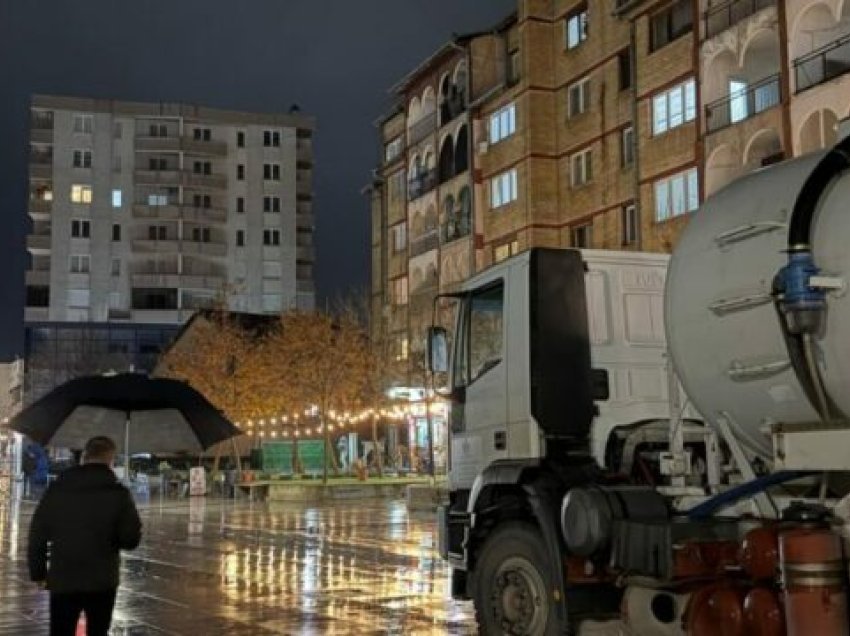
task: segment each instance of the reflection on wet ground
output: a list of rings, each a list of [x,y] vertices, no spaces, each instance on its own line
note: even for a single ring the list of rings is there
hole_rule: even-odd
[[[447,568],[435,553],[436,530],[432,514],[409,514],[403,502],[370,500],[318,505],[245,503],[194,498],[191,502],[159,501],[139,505],[145,525],[144,545],[125,559],[122,586],[116,610],[113,634],[226,635],[459,634],[475,633],[470,606],[449,600]],[[0,500],[0,634],[47,634],[47,596],[29,584],[26,569],[26,537],[33,504],[13,499]]]

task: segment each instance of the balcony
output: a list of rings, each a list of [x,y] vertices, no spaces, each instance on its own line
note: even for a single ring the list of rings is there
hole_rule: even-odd
[[[779,105],[781,98],[781,87],[779,74],[763,79],[744,90],[739,91],[708,104],[705,108],[706,128],[708,133],[712,133],[745,120]]]
[[[467,101],[464,93],[461,91],[452,94],[441,103],[440,108],[440,119],[441,125],[446,125],[464,113],[467,108]]]
[[[296,260],[302,262],[313,262],[315,258],[314,250],[314,246],[296,246]]]
[[[423,116],[414,124],[408,130],[408,146],[411,146],[421,141],[436,130],[437,126],[437,114],[436,110]]]
[[[31,114],[30,129],[30,138],[32,142],[51,143],[53,139],[54,120],[52,112],[42,111],[33,111]]]
[[[31,306],[25,306],[25,322],[43,322],[49,320],[49,307]]]
[[[25,284],[29,286],[49,286],[50,282],[50,270],[27,270],[25,273]]]
[[[31,234],[27,236],[26,240],[27,250],[35,254],[46,254],[51,252],[51,238],[50,234]]]
[[[431,169],[412,179],[408,183],[408,200],[412,201],[420,197],[434,189],[437,184],[437,169]]]
[[[136,203],[133,207],[133,217],[139,219],[149,219],[176,220],[180,217],[180,209],[176,204],[168,205],[150,206],[143,203]]]
[[[439,246],[439,235],[437,230],[433,229],[418,237],[410,240],[410,257],[412,258],[438,248]]]
[[[705,34],[707,40],[719,34],[759,11],[776,5],[776,0],[730,0],[726,2],[711,8],[704,14]]]
[[[134,177],[137,184],[166,185],[171,185],[175,186],[179,185],[180,181],[179,171],[175,168],[173,169],[155,170],[149,170],[137,169],[134,173]]]
[[[28,206],[30,216],[34,219],[48,219],[52,211],[52,201],[37,199],[30,199]]]
[[[180,209],[180,216],[184,221],[199,222],[226,222],[227,218],[227,211],[223,208],[219,208],[211,207],[207,208],[203,207],[183,206]]]
[[[850,71],[850,33],[804,56],[797,58],[794,62],[795,86],[798,93],[831,80]]]
[[[136,183],[143,185],[160,185],[179,186],[221,189],[226,188],[227,182],[226,176],[221,174],[201,174],[188,171],[182,171],[175,168],[162,170],[136,170],[134,174]]]
[[[201,174],[187,171],[182,173],[182,185],[192,187],[223,189],[227,187],[227,179],[225,175],[221,174]]]
[[[451,219],[444,221],[441,227],[442,239],[443,243],[449,243],[464,238],[470,234],[470,224],[468,216],[462,216],[456,219]]]
[[[313,161],[313,155],[312,140],[297,139],[296,144],[296,161],[312,163]]]
[[[180,244],[176,238],[155,239],[141,238],[133,239],[132,247],[134,252],[165,253],[178,253]]]
[[[211,274],[197,275],[192,274],[162,273],[137,273],[132,275],[132,284],[134,287],[149,288],[181,288],[204,289],[219,289],[224,281],[223,277]]]
[[[298,279],[296,282],[296,291],[299,293],[315,293],[315,285],[312,280],[304,279]]]
[[[135,139],[135,150],[149,152],[183,152],[189,154],[205,156],[225,156],[227,152],[227,142],[197,140],[191,137],[175,135],[171,136],[155,136],[157,137],[138,135]]]
[[[308,177],[302,177],[296,176],[296,194],[303,195],[312,195],[312,180]]]
[[[189,241],[184,240],[181,244],[181,249],[184,254],[193,254],[210,256],[215,257],[224,257],[227,253],[227,246],[225,242],[211,242]]]

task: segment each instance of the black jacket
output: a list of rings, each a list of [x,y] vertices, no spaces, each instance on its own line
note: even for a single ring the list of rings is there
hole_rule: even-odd
[[[33,581],[47,581],[48,590],[59,593],[105,591],[117,588],[119,581],[120,549],[129,550],[137,547],[141,539],[141,522],[131,495],[127,489],[119,483],[111,469],[104,464],[88,464],[65,471],[47,490],[37,508],[31,522],[28,555],[30,574]]]

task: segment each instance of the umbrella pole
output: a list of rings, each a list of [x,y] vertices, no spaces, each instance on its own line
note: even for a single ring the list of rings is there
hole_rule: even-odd
[[[130,419],[130,415],[131,414],[127,413],[125,421],[125,437],[124,441],[125,461],[125,478],[128,484],[130,481],[130,461],[129,438]]]

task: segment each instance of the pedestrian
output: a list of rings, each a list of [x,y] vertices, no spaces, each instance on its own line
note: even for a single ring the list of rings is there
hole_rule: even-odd
[[[120,550],[131,550],[137,547],[141,538],[141,522],[130,492],[117,480],[112,468],[116,453],[115,443],[107,437],[93,437],[85,446],[81,465],[67,470],[49,487],[35,511],[30,528],[28,557],[31,580],[50,592],[50,636],[74,636],[81,611],[85,613],[88,636],[106,636],[109,630],[119,581]]]

